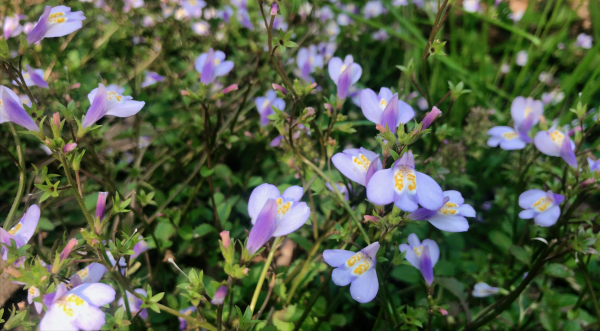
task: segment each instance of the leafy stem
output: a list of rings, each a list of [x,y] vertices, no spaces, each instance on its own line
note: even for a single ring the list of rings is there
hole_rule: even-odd
[[[7,230],[10,229],[12,220],[18,208],[24,192],[25,180],[25,165],[23,156],[23,152],[21,147],[21,143],[20,139],[12,122],[8,122],[9,126],[14,139],[17,151],[18,163],[17,165],[19,169],[19,185],[17,190],[17,194],[14,200],[10,210],[4,223],[3,229]],[[10,155],[14,163],[15,159],[7,149],[6,152]]]

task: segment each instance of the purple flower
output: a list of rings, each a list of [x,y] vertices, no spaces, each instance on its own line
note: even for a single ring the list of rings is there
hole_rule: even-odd
[[[479,0],[467,0],[463,1],[463,7],[465,11],[470,12],[477,12],[481,10],[481,7],[479,3]]]
[[[492,287],[486,283],[482,282],[478,282],[480,283],[475,284],[472,294],[475,297],[485,297],[497,294],[500,290],[496,287]]]
[[[577,169],[577,159],[574,151],[575,143],[566,135],[565,135],[554,126],[547,131],[539,131],[534,139],[535,146],[544,154],[550,156],[560,156],[567,164],[576,169]]]
[[[44,12],[39,19],[38,23],[29,34],[27,37],[27,42],[29,46],[45,38],[58,37],[67,35],[81,28],[82,26],[82,21],[86,19],[82,11],[75,12],[71,12],[71,7],[61,6],[54,7],[46,6]]]
[[[401,244],[399,247],[400,252],[407,252],[405,257],[408,262],[416,268],[420,270],[427,284],[431,285],[434,277],[433,272],[433,268],[436,264],[439,258],[439,248],[436,242],[430,239],[426,239],[420,242],[416,234],[413,233],[408,236],[408,244]]]
[[[282,195],[275,185],[265,183],[260,185],[253,190],[248,203],[248,213],[251,218],[253,226],[250,232],[247,244],[247,248],[250,254],[254,254],[261,247],[272,237],[278,237],[286,235],[295,231],[303,225],[310,216],[310,209],[305,202],[300,202],[303,192],[302,187],[296,186],[292,186],[286,189]]]
[[[339,192],[343,195],[344,195],[344,199],[347,201],[349,201],[349,191],[347,187],[342,183],[335,183],[336,186]],[[325,184],[325,185],[329,191],[335,192],[335,191],[332,185],[328,183]],[[353,191],[351,185],[350,187],[350,191]]]
[[[155,83],[164,81],[165,79],[164,77],[160,75],[155,72],[147,71],[145,74],[144,80],[141,85],[142,89],[143,88],[156,84]],[[123,92],[114,91],[122,94]],[[110,86],[108,88],[110,91]]]
[[[413,220],[422,221],[426,220],[435,227],[443,231],[452,232],[463,232],[469,230],[469,223],[465,217],[475,217],[476,213],[472,206],[468,204],[464,204],[464,199],[458,191],[451,190],[443,192],[445,198],[443,207],[437,210],[430,210],[425,208],[421,208],[408,215],[408,218]]]
[[[387,11],[383,5],[379,0],[373,0],[367,2],[364,8],[364,17],[368,19],[371,18],[377,17],[384,13],[388,12]]]
[[[191,306],[180,311],[181,313],[186,315],[189,316],[193,313],[196,312],[196,308],[195,306]],[[187,327],[188,323],[186,319],[179,317],[178,318],[178,319],[180,323],[179,329],[181,330],[185,330]]]
[[[55,292],[47,294],[43,298],[44,304],[49,308],[42,320],[39,326],[40,330],[100,330],[105,323],[105,314],[99,307],[103,306],[112,302],[115,298],[115,291],[111,286],[100,283],[89,283],[81,285],[69,291],[68,292],[64,283],[60,283],[57,287]]]
[[[309,79],[309,75],[314,72],[318,68],[323,68],[323,55],[318,54],[316,45],[310,45],[308,48],[304,47],[299,49],[296,61],[301,73],[300,76],[303,80],[308,81]]]
[[[545,192],[538,189],[533,189],[522,193],[519,197],[519,203],[520,207],[526,209],[519,213],[519,217],[523,219],[534,219],[535,223],[543,227],[548,227],[556,223],[560,215],[561,211],[559,205],[564,201],[564,196],[560,194],[556,194],[551,191]]]
[[[514,99],[511,105],[511,114],[512,118],[515,123],[515,127],[521,126],[525,121],[530,114],[533,114],[533,118],[532,125],[536,125],[539,121],[540,116],[542,116],[544,110],[542,101],[536,100],[530,97],[526,98],[519,96]]]
[[[385,40],[389,39],[389,35],[387,31],[383,29],[381,29],[375,32],[371,35],[374,40],[379,41],[387,41]]]
[[[325,22],[330,19],[334,18],[334,14],[331,9],[331,8],[327,6],[323,6],[315,11],[315,16],[318,17],[319,17],[320,21],[324,23]]]
[[[78,244],[78,240],[74,238],[72,238],[63,249],[60,254],[59,257],[60,261],[62,261],[69,257],[74,247]]]
[[[124,96],[115,91],[107,90],[105,86],[100,83],[98,88],[94,89],[87,95],[91,105],[86,114],[82,123],[82,127],[85,128],[89,127],[106,115],[110,115],[120,117],[128,117],[137,114],[142,109],[146,102],[132,100],[132,96]]]
[[[379,287],[377,273],[375,268],[376,264],[376,256],[380,246],[378,242],[375,242],[358,252],[355,252],[339,249],[324,250],[323,255],[323,259],[330,266],[335,268],[332,273],[332,281],[339,286],[346,286],[351,283],[350,292],[353,299],[358,302],[363,303],[367,303],[373,300],[377,294]]]
[[[487,134],[492,136],[488,140],[487,144],[491,147],[497,147],[499,144],[502,149],[507,150],[516,150],[525,148],[527,142],[531,142],[531,138],[529,138],[529,141],[524,140],[521,134],[516,130],[507,126],[498,126],[490,129]]]
[[[140,311],[143,301],[132,294],[128,291],[126,291],[126,295],[132,315],[136,314]],[[142,309],[139,315],[142,319],[148,319],[148,313],[146,309]],[[134,290],[136,293],[140,294],[145,297],[148,293],[143,289],[139,288]],[[120,298],[118,302],[119,306],[125,307],[123,298]]]
[[[426,99],[422,97],[417,100],[417,106],[418,106],[420,110],[427,110],[429,107]]]
[[[99,192],[98,195],[96,209],[96,219],[99,221],[103,221],[104,217],[105,209],[106,199],[108,195],[108,192]]]
[[[435,106],[434,106],[432,110],[428,113],[427,114],[423,120],[422,123],[421,131],[426,130],[433,122],[438,117],[443,113]]]
[[[98,263],[92,263],[73,274],[70,278],[71,283],[74,288],[82,284],[87,283],[95,283],[99,282],[107,270],[102,264]]]
[[[4,20],[3,27],[4,37],[7,41],[10,38],[18,36],[23,30],[23,26],[20,25],[20,17],[19,15],[15,15],[14,17],[7,16]]]
[[[144,0],[124,0],[124,3],[123,12],[127,13],[128,12],[132,9],[134,9],[139,8],[144,6]]]
[[[392,168],[377,171],[371,178],[367,186],[367,197],[369,201],[377,205],[385,205],[394,202],[397,207],[405,211],[412,212],[418,209],[418,204],[430,210],[439,210],[444,204],[444,196],[441,187],[430,177],[422,173],[415,170],[414,155],[409,151],[402,156],[399,160],[395,162]]]
[[[7,87],[0,85],[0,123],[8,122],[9,121],[24,127],[31,131],[38,132],[39,128],[35,121],[32,119],[22,106],[19,98],[12,90]]]
[[[144,252],[148,250],[149,249],[149,245],[146,241],[142,240],[141,240],[133,247],[134,254],[131,255],[131,259],[135,259],[136,258]],[[142,239],[142,235],[140,235],[139,234],[138,239]]]
[[[238,8],[238,20],[242,26],[250,30],[254,30],[254,27],[251,20],[248,12],[247,9],[242,8]]]
[[[203,54],[199,55],[195,62],[195,70],[201,74],[201,82],[207,85],[213,81],[215,77],[223,76],[230,72],[234,68],[234,63],[231,61],[224,61],[226,57],[222,51],[214,51],[211,47],[208,52]]]
[[[362,74],[362,69],[360,65],[356,63],[354,63],[352,55],[347,55],[343,61],[337,57],[332,58],[329,63],[328,68],[330,77],[337,86],[337,95],[339,99],[345,99],[348,94],[350,86],[357,82],[360,78]]]
[[[230,18],[232,17],[234,12],[232,8],[229,6],[224,6],[223,9],[218,12],[218,17],[222,18],[225,22],[225,23],[229,23]]]
[[[153,17],[149,15],[145,15],[142,20],[142,26],[145,27],[151,27],[155,26],[156,23]]]
[[[389,88],[382,87],[378,96],[372,89],[365,89],[360,92],[360,98],[359,98],[361,109],[365,117],[370,121],[383,127],[387,125],[392,132],[395,132],[399,124],[404,124],[409,122],[414,117],[415,113],[412,107],[403,101],[398,99],[398,93],[393,94]]]
[[[329,42],[320,42],[317,46],[317,48],[319,52],[322,56],[324,62],[328,62],[333,56],[334,53],[337,48],[337,44],[335,42],[331,41]]]
[[[35,69],[31,68],[28,64],[25,64],[26,70],[22,71],[23,76],[26,86],[37,86],[43,88],[49,88],[48,83],[44,79],[44,71],[41,69]],[[12,84],[15,85],[19,85],[13,79]]]
[[[599,172],[600,172],[600,160],[597,160],[595,161],[590,158],[587,158],[588,164],[590,169],[590,173]]]
[[[223,285],[217,289],[217,290],[211,301],[211,304],[216,305],[222,305],[227,295],[228,291],[228,287]]]
[[[36,205],[31,205],[19,222],[7,232],[5,229],[0,228],[0,243],[10,246],[11,244],[11,240],[14,240],[17,248],[18,248],[26,244],[33,235],[37,227],[40,216],[40,208]],[[0,244],[0,254],[3,260],[7,261],[8,255],[8,250],[5,246]],[[16,260],[14,265],[19,266],[23,265],[25,258],[22,257]]]
[[[335,154],[331,159],[336,168],[345,176],[349,179],[361,185],[366,186],[371,178],[377,171],[382,169],[382,164],[378,154],[360,147],[359,149],[347,149],[340,153]]]
[[[550,104],[555,105],[559,103],[563,100],[565,96],[564,92],[555,90],[552,91],[548,93],[543,93],[541,99],[544,105],[548,105]]]
[[[63,146],[63,152],[68,155],[71,152],[77,147],[77,143],[68,143]]]
[[[40,292],[38,288],[34,286],[31,286],[28,290],[27,298],[29,306],[33,303],[36,310],[38,314],[42,314],[41,313],[43,309],[43,304],[39,302],[34,302],[33,299],[40,296]]]
[[[206,2],[201,0],[183,0],[181,5],[188,13],[191,17],[196,18],[200,18],[202,13],[202,9],[206,6]]]
[[[576,47],[580,47],[585,49],[589,49],[592,48],[593,37],[584,33],[580,33],[577,37],[576,43]]]
[[[193,30],[195,34],[202,36],[208,36],[210,33],[210,26],[207,22],[203,21],[199,21],[192,24],[192,30]]]
[[[519,66],[525,66],[528,61],[528,55],[527,51],[523,50],[521,51],[519,51],[516,55],[516,64]]]
[[[280,111],[284,111],[286,104],[284,100],[277,97],[277,93],[273,90],[269,90],[265,97],[256,97],[255,102],[258,112],[262,118],[260,122],[261,126],[266,126],[269,122],[268,116],[275,113],[274,108],[278,109]]]

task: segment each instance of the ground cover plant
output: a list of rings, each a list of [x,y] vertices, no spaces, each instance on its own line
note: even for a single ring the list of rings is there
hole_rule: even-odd
[[[9,330],[600,330],[600,267],[599,262],[600,188],[600,2],[593,0],[492,1],[488,0],[255,1],[151,0],[8,0],[0,3],[0,224],[0,326]]]

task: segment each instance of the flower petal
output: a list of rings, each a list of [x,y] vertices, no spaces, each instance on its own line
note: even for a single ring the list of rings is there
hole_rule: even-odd
[[[69,321],[62,312],[59,307],[51,307],[46,313],[41,322],[39,326],[39,330],[50,331],[77,331],[80,329]]]
[[[27,36],[27,42],[29,46],[39,41],[44,38],[44,34],[45,34],[49,16],[52,8],[51,6],[46,6],[43,13],[40,17],[38,22],[34,28],[30,32]]]
[[[105,284],[99,283],[86,283],[75,288],[68,292],[78,296],[83,299],[89,304],[99,307],[110,303],[114,301],[116,293],[114,289],[110,286]]]
[[[541,226],[544,227],[548,227],[554,225],[557,221],[561,214],[560,207],[556,205],[541,213],[534,217],[534,220],[536,224]]]
[[[424,246],[428,246],[429,248],[429,254],[431,259],[432,267],[434,267],[437,263],[438,262],[440,253],[439,248],[436,242],[430,239],[424,239],[422,243],[420,243]]]
[[[105,317],[105,313],[98,308],[89,306],[81,310],[73,322],[73,324],[81,330],[90,331],[99,330],[106,324]]]
[[[398,123],[405,124],[407,123],[414,118],[415,112],[413,108],[408,104],[405,102],[399,99],[398,104]]]
[[[464,216],[465,217],[474,217],[476,216],[476,212],[472,206],[468,204],[463,204],[463,205],[458,208],[460,215]]]
[[[208,54],[205,62],[202,69],[201,80],[202,84],[208,85],[213,80],[215,71],[214,58],[214,51],[211,47],[207,54]]]
[[[118,117],[128,117],[136,114],[142,109],[146,102],[140,101],[128,100],[120,103],[113,104],[107,108],[105,115],[110,115]]]
[[[322,255],[325,262],[332,267],[336,268],[347,262],[350,258],[356,254],[356,252],[346,250],[338,249],[325,249]]]
[[[452,232],[466,232],[469,228],[469,224],[466,218],[462,216],[452,215],[437,215],[429,219],[430,224],[439,229],[443,231]]]
[[[417,191],[418,203],[423,207],[427,209],[433,210],[437,210],[443,206],[444,202],[444,197],[443,192],[441,188],[437,182],[430,177],[422,173],[415,171],[417,179]]]
[[[522,193],[519,197],[519,206],[524,209],[528,209],[537,201],[541,198],[547,195],[546,194],[543,190],[537,189],[532,189]]]
[[[519,218],[524,219],[531,219],[535,217],[538,213],[535,210],[531,209],[528,209],[521,211],[518,215]]]
[[[23,127],[31,131],[36,132],[40,131],[36,123],[29,115],[21,105],[20,101],[17,101],[13,99],[7,87],[1,86],[0,99],[3,103],[4,109],[3,115],[6,115],[10,121]],[[7,119],[0,119],[0,122],[5,122]]]
[[[412,265],[416,268],[419,268],[419,258],[418,258],[413,250],[410,245],[406,244],[402,244],[398,246],[401,253],[405,251],[406,251],[405,259]]]
[[[282,197],[293,200],[295,202],[299,201],[302,197],[304,192],[302,187],[298,186],[290,186],[283,192]]]
[[[339,77],[341,73],[341,68],[343,64],[342,60],[338,57],[334,57],[329,61],[328,68],[329,75],[330,77],[337,86],[339,78]]]
[[[385,128],[386,127],[394,133],[395,133],[399,123],[398,122],[399,115],[398,114],[398,96],[396,93],[389,102],[385,108],[381,116],[381,120],[380,124]]]
[[[252,224],[255,224],[257,216],[262,211],[263,207],[268,199],[277,199],[280,195],[280,193],[276,186],[266,183],[264,183],[256,187],[252,192],[248,202],[248,213],[252,220]]]
[[[28,242],[35,232],[39,221],[40,215],[40,208],[36,205],[31,205],[27,211],[19,222],[21,226],[20,230],[15,234],[15,238],[16,238],[25,244]]]
[[[199,55],[195,61],[195,68],[198,73],[202,74],[202,70],[206,61],[207,57],[208,57],[208,53],[203,53]]]
[[[353,156],[349,154],[343,153],[337,153],[330,159],[334,165],[344,176],[353,181],[359,184],[364,186],[366,181],[365,173],[361,172],[352,160]]]
[[[223,76],[229,73],[234,67],[234,62],[232,61],[224,61],[215,67],[215,70],[214,75],[217,77]]]
[[[534,139],[534,143],[538,150],[546,155],[551,156],[560,156],[560,148],[552,140],[548,132],[544,131],[539,131],[536,135]]]
[[[565,138],[563,141],[562,146],[560,150],[560,155],[563,160],[569,165],[575,169],[577,169],[577,161],[575,153],[572,147],[572,144],[570,138]]]
[[[92,125],[105,115],[106,110],[108,101],[106,88],[103,84],[99,84],[98,89],[90,106],[86,114],[82,123],[82,127],[86,128]]]
[[[291,233],[295,231],[305,224],[307,220],[310,216],[310,209],[305,202],[301,202],[294,205],[284,216],[281,220],[277,223],[275,231],[272,235],[274,237],[278,237],[286,235]]]
[[[373,242],[368,246],[362,249],[361,251],[369,256],[372,260],[376,262],[376,256],[378,251],[380,247],[380,244],[377,242]]]
[[[276,224],[277,205],[275,199],[268,199],[257,217],[254,225],[251,230],[248,238],[247,247],[249,253],[253,254],[261,248],[273,235],[276,229],[277,223]]]
[[[368,89],[363,89],[360,93],[360,105],[363,115],[370,121],[376,124],[380,124],[382,112],[379,105],[380,100],[373,90],[366,88]]]
[[[346,286],[352,282],[356,277],[353,275],[351,270],[349,269],[348,269],[337,268],[333,270],[332,275],[332,281],[338,286]]]
[[[386,205],[394,201],[394,175],[392,169],[385,169],[376,172],[370,179],[367,185],[367,197],[370,202],[377,205]]]
[[[433,272],[433,265],[432,261],[430,257],[430,248],[429,246],[425,246],[422,251],[419,263],[419,269],[423,277],[428,285],[431,285],[433,281],[434,277]]]
[[[378,279],[377,274],[375,268],[371,268],[363,274],[357,277],[353,280],[350,288],[350,292],[353,299],[358,302],[363,303],[367,303],[373,300],[377,294],[379,287]]]

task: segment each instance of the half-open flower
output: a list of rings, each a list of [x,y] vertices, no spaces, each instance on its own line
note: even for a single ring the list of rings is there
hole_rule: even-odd
[[[146,102],[132,100],[132,96],[124,96],[117,92],[112,90],[108,90],[104,85],[100,83],[98,88],[93,89],[88,95],[88,98],[91,104],[86,114],[82,123],[82,128],[86,128],[91,126],[104,116],[109,115],[120,117],[128,117],[137,114],[142,109]]]
[[[536,189],[532,189],[522,193],[519,197],[519,204],[521,208],[526,209],[519,213],[519,217],[523,219],[529,219],[533,218],[536,224],[545,227],[551,226],[555,224],[560,216],[561,211],[559,205],[563,202],[565,197],[560,194],[556,194],[551,191],[544,192],[543,190]]]
[[[366,186],[373,175],[377,171],[382,169],[382,164],[378,154],[360,147],[359,149],[347,149],[340,153],[335,154],[331,159],[336,168],[349,179],[361,185]]]
[[[30,239],[34,234],[38,224],[40,216],[40,208],[36,205],[31,205],[20,221],[7,232],[7,231],[0,227],[0,243],[10,246],[11,244],[11,240],[14,240],[17,248],[27,244]],[[0,254],[3,260],[7,260],[8,250],[4,245],[0,245]],[[22,257],[13,263],[17,266],[22,266],[26,257]]]
[[[350,86],[356,83],[360,78],[362,74],[362,69],[360,65],[356,63],[354,63],[352,55],[347,55],[343,61],[336,56],[329,61],[328,70],[330,77],[337,86],[337,95],[339,99],[344,99],[347,97]]]
[[[464,204],[464,199],[460,192],[452,190],[442,192],[445,198],[443,207],[437,210],[430,210],[425,208],[421,208],[408,215],[408,218],[413,220],[422,221],[426,220],[435,227],[443,231],[454,232],[463,232],[469,230],[469,223],[465,217],[475,217],[476,215],[475,210],[468,204]]]
[[[8,122],[9,121],[24,127],[30,131],[39,132],[39,128],[37,124],[25,110],[22,106],[19,97],[11,90],[7,87],[0,85],[0,123]]]
[[[360,107],[365,117],[370,121],[376,124],[380,124],[384,128],[388,126],[391,131],[395,132],[399,124],[406,124],[414,117],[415,113],[413,108],[405,102],[398,99],[398,94],[393,94],[389,88],[382,87],[378,95],[371,89],[365,89],[360,92]]]
[[[433,268],[436,264],[439,258],[439,248],[436,242],[430,239],[426,239],[420,242],[416,234],[413,233],[408,236],[408,244],[401,244],[399,247],[400,252],[406,252],[405,258],[411,265],[420,270],[427,284],[430,285],[433,281]]]

